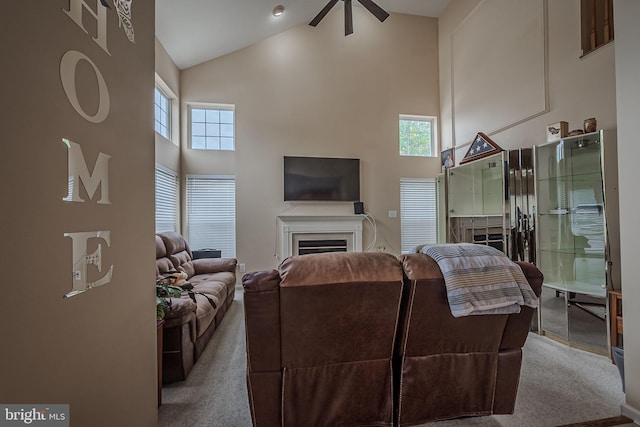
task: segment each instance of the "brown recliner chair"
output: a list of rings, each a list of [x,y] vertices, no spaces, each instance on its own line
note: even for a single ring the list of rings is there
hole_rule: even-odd
[[[513,413],[520,374],[523,347],[529,331],[534,309],[522,305],[520,313],[507,315],[481,315],[453,318],[449,307],[443,276],[436,262],[425,254],[409,254],[400,257],[407,280],[403,310],[404,318],[397,354],[399,360],[396,373],[396,386],[398,391],[397,420],[399,426],[422,424],[427,422],[458,417]],[[518,262],[534,292],[540,295],[543,278],[542,274],[533,264]]]
[[[252,419],[255,426],[266,426],[393,425],[392,357],[399,313],[403,282],[402,266],[394,256],[381,253],[328,253],[293,257],[285,260],[277,270],[247,274],[243,277],[247,342],[247,380]]]

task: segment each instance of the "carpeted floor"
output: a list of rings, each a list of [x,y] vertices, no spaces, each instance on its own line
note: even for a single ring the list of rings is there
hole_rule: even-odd
[[[584,426],[609,426],[617,424],[586,424],[587,420],[598,420],[620,416],[620,406],[624,401],[619,373],[608,358],[566,346],[531,332],[525,346],[520,385],[514,414],[443,421],[424,425],[430,427],[549,427],[569,425],[573,427]],[[236,291],[236,298],[225,318],[186,381],[168,385],[163,388],[163,403],[159,410],[159,427],[251,427],[251,422],[248,405],[245,378],[245,351],[242,291]]]

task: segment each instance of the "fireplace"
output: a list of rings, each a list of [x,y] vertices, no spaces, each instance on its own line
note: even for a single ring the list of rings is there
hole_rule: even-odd
[[[364,215],[318,216],[302,215],[298,216],[279,216],[280,236],[280,260],[290,256],[326,252],[343,252],[362,251],[362,232]]]
[[[351,235],[343,233],[338,234],[330,233],[311,234],[305,233],[295,233],[293,236],[293,246],[292,255],[301,255],[328,252],[344,252],[353,251]]]

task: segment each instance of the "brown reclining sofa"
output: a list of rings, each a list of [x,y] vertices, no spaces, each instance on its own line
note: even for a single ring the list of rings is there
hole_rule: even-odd
[[[424,254],[409,254],[397,258],[390,254],[349,252],[307,255],[288,258],[275,270],[250,273],[243,277],[246,326],[247,360],[247,380],[250,409],[254,426],[405,426],[458,417],[513,413],[522,359],[522,351],[530,326],[534,310],[524,305],[518,314],[487,315],[453,318],[449,307],[443,277],[436,262]],[[536,295],[541,293],[542,273],[532,264],[518,262]]]
[[[185,239],[177,232],[156,233],[156,275],[160,277],[170,271],[183,271],[187,273],[187,281],[193,285],[192,296],[184,292],[182,298],[171,298],[170,308],[165,311],[165,320],[163,332],[162,379],[166,383],[185,380],[215,331],[233,301],[236,282],[236,258],[216,258],[192,259],[192,253]]]

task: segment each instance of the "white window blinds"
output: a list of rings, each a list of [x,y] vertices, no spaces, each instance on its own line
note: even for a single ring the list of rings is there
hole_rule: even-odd
[[[401,253],[408,253],[414,248],[419,245],[436,243],[437,235],[436,185],[434,179],[417,179],[401,178],[400,182],[401,220]]]
[[[221,250],[222,257],[231,258],[236,258],[235,195],[235,177],[223,176],[187,176],[186,196],[187,224],[186,238],[192,250],[209,248]]]
[[[177,231],[178,225],[178,181],[177,174],[171,170],[158,165],[155,167],[155,222],[156,233],[168,231]]]

